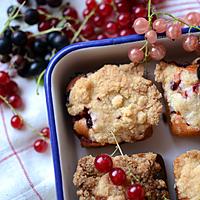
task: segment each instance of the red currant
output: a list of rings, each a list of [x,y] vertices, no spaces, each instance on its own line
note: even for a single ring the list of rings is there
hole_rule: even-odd
[[[50,131],[48,127],[43,128],[41,131],[40,131],[42,135],[46,138],[50,138]]]
[[[19,115],[14,115],[11,119],[11,126],[16,129],[21,129],[23,126],[24,125],[23,120]]]
[[[144,191],[143,187],[139,184],[134,184],[130,186],[127,191],[127,196],[129,200],[144,200]]]
[[[35,151],[39,152],[37,153],[42,153],[46,151],[48,146],[48,144],[45,140],[41,139],[39,139],[34,142],[34,147]]]
[[[39,20],[40,22],[46,20],[47,18],[47,16],[45,15],[49,14],[47,10],[43,7],[39,6],[38,8],[37,6],[37,10],[39,14]]]
[[[91,11],[87,8],[84,9],[82,14],[84,18],[88,15],[89,15]]]
[[[107,38],[104,34],[101,34],[97,35],[97,40],[106,39]]]
[[[134,30],[129,28],[125,29],[120,30],[119,35],[120,36],[125,36],[129,35],[134,34]]]
[[[98,15],[95,15],[93,19],[93,22],[96,27],[102,27],[104,24],[104,18]]]
[[[113,1],[114,0],[103,0],[104,3],[111,4]]]
[[[18,93],[19,92],[19,88],[16,82],[11,80],[7,85],[6,83],[6,87],[8,96],[14,95]]]
[[[131,15],[128,13],[120,13],[118,17],[117,18],[118,24],[123,27],[126,26],[128,26],[130,24],[131,20]]]
[[[122,185],[125,183],[126,179],[126,175],[123,169],[119,168],[114,168],[109,172],[109,176],[114,185],[119,185],[117,186]]]
[[[94,28],[91,24],[87,23],[83,28],[81,32],[82,35],[87,38],[91,37],[94,33]]]
[[[72,7],[68,7],[64,9],[63,12],[63,16],[65,16],[70,17],[74,19],[78,19],[78,14],[76,10]]]
[[[0,71],[0,84],[3,85],[7,84],[10,80],[10,78],[8,74],[9,73],[3,72],[5,71]]]
[[[4,97],[7,95],[8,90],[6,90],[4,86],[0,85],[0,95]]]
[[[109,155],[105,154],[102,154],[98,156],[95,159],[95,160],[94,164],[96,168],[99,172],[106,173],[110,171],[112,169],[113,165],[112,159]]]
[[[111,21],[110,21],[106,23],[105,29],[108,34],[114,34],[118,32],[118,27],[116,23]]]
[[[51,18],[50,20],[49,18],[50,27],[56,27],[59,22],[59,19],[57,18]]]
[[[100,3],[98,6],[97,13],[101,16],[106,17],[110,15],[111,15],[113,9],[111,5],[109,4],[104,3]]]
[[[116,3],[117,11],[120,12],[129,12],[129,8],[127,2],[123,1],[122,2]]]
[[[20,96],[15,94],[15,95],[10,96],[8,100],[9,104],[10,104],[15,108],[20,108],[22,105],[22,100]]]
[[[50,29],[51,27],[50,21],[49,20],[47,21],[43,21],[38,24],[38,29],[40,32],[43,31]]]
[[[91,10],[95,8],[96,8],[97,4],[95,0],[86,0],[85,3],[88,9]]]
[[[133,7],[133,13],[137,19],[138,18],[141,17],[146,18],[148,13],[147,9],[142,5],[140,5],[136,7]]]

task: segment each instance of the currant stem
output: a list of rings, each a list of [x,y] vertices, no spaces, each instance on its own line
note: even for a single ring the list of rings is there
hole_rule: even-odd
[[[56,31],[60,31],[64,28],[53,28],[43,31],[39,32],[35,34],[30,35],[29,38],[38,36],[50,33]]]
[[[9,107],[14,115],[17,115],[21,117],[19,114],[12,105],[8,102],[6,98],[0,95],[0,99]]]
[[[40,83],[46,71],[46,69],[44,69],[40,74],[38,77],[36,85],[37,85],[36,91],[36,95],[39,95],[39,89]]]
[[[110,156],[113,157],[118,150],[118,147],[116,146],[114,151],[113,152]]]
[[[83,28],[88,21],[94,14],[96,9],[92,10],[89,14],[90,15],[87,15],[81,25],[78,30],[74,35],[71,41],[70,42],[71,44],[74,43],[80,34]]]
[[[119,151],[122,156],[124,156],[124,155],[120,146],[116,138],[116,137],[112,131],[111,132],[111,133],[115,141]]]

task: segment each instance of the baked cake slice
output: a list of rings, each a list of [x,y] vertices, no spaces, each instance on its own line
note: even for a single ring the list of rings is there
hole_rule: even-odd
[[[113,169],[121,169],[125,172],[126,180],[124,184],[118,185],[111,180],[110,175],[110,171],[104,173],[100,172],[95,163],[98,157],[87,156],[80,159],[78,163],[77,169],[74,175],[73,183],[77,188],[77,194],[80,200],[124,200],[129,199],[127,195],[130,187],[139,187],[141,192],[139,200],[145,199],[144,200],[152,199],[150,200],[168,200],[169,198],[164,162],[161,156],[154,153],[141,153],[139,154],[127,155],[112,157]],[[137,195],[140,193],[138,191]]]
[[[175,159],[174,164],[174,168],[175,182],[178,199],[179,200],[199,200],[200,198],[200,151],[198,150],[191,150],[181,155]]]
[[[181,136],[185,136],[200,135],[200,80],[198,79],[197,70],[200,64],[192,64],[186,67],[181,67],[174,64],[170,64],[162,62],[156,66],[155,75],[155,80],[161,83],[164,90],[164,96],[166,100],[167,106],[167,111],[169,118],[171,130],[174,134]]]
[[[142,77],[144,69],[140,64],[137,68],[134,64],[119,65],[121,66],[111,65],[105,65],[97,71],[75,79],[68,85],[67,90],[69,93],[69,99],[67,105],[68,113],[74,118],[74,129],[80,139],[83,146],[103,146],[107,144],[114,144],[116,143],[111,133],[112,131],[118,142],[131,142],[143,140],[152,134],[152,126],[158,124],[160,115],[162,110],[162,105],[160,101],[161,95],[152,81],[146,79]]]

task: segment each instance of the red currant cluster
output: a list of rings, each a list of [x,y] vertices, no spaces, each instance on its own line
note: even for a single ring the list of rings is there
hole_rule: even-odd
[[[166,50],[164,46],[156,41],[159,33],[166,33],[167,38],[171,40],[175,40],[180,38],[182,34],[182,27],[186,25],[191,29],[192,28],[200,29],[198,26],[200,25],[200,13],[196,12],[191,12],[186,15],[184,20],[179,19],[172,15],[167,13],[151,13],[151,9],[149,9],[148,14],[148,20],[142,17],[137,18],[134,22],[133,26],[136,33],[139,34],[145,34],[146,42],[144,46],[140,48],[134,48],[129,50],[128,55],[130,60],[135,63],[138,63],[144,60],[149,56],[155,60],[160,60],[164,58],[166,54]],[[193,35],[189,34],[183,38],[183,47],[185,51],[191,52],[196,51],[200,51],[200,48],[198,36]],[[153,16],[159,16],[162,15],[167,16],[172,19],[158,18],[152,22]]]
[[[103,173],[109,173],[109,177],[113,184],[118,186],[127,185],[127,181],[126,174],[123,169],[119,168],[113,168],[113,163],[112,159],[109,155],[105,154],[101,154],[95,158],[94,164],[96,169],[100,172]],[[145,196],[143,187],[138,183],[137,183],[130,185],[127,189],[126,193],[127,197],[127,199],[132,200],[144,200],[144,196]]]
[[[10,122],[12,127],[19,130],[23,128],[24,126],[24,121],[22,117],[17,113],[16,109],[20,108],[24,105],[23,104],[21,97],[19,95],[20,90],[19,89],[18,85],[15,81],[11,80],[11,78],[8,73],[4,71],[0,71],[0,104],[4,103],[9,107],[10,107],[12,111],[14,114],[11,118]],[[44,127],[38,134],[45,139],[39,139],[34,142],[34,149],[38,152],[43,152],[47,149],[48,145],[46,139],[49,139],[50,135],[49,129],[48,127]]]

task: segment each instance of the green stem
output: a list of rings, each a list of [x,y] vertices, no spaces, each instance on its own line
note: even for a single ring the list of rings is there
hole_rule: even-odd
[[[164,15],[170,17],[176,21],[177,21],[187,26],[192,29],[193,28],[198,29],[196,30],[200,30],[200,27],[196,26],[192,26],[189,24],[180,19],[169,13],[155,12],[157,13],[153,13],[153,14],[158,15]]]
[[[38,96],[39,94],[39,89],[40,83],[46,71],[46,69],[44,69],[40,74],[37,80],[36,86],[37,84],[36,93]]]
[[[30,35],[30,37],[34,37],[46,34],[56,31],[61,31],[62,28],[53,28],[43,31],[39,32],[35,34]]]
[[[8,102],[6,98],[1,95],[0,94],[0,99],[9,107],[14,115],[17,115],[21,117],[19,114],[12,105]]]
[[[148,3],[148,20],[150,26],[151,24],[152,19],[151,12],[151,0],[149,0]]]
[[[116,137],[112,131],[111,132],[111,133],[114,139],[119,151],[122,156],[124,156],[124,155],[120,146],[116,138]]]
[[[95,11],[96,10],[92,10],[89,15],[86,16],[83,22],[76,33],[74,35],[70,43],[72,43],[70,44],[74,43],[80,34],[83,28],[90,18],[94,15]]]
[[[117,145],[114,151],[110,156],[113,157],[118,150],[118,149]]]

